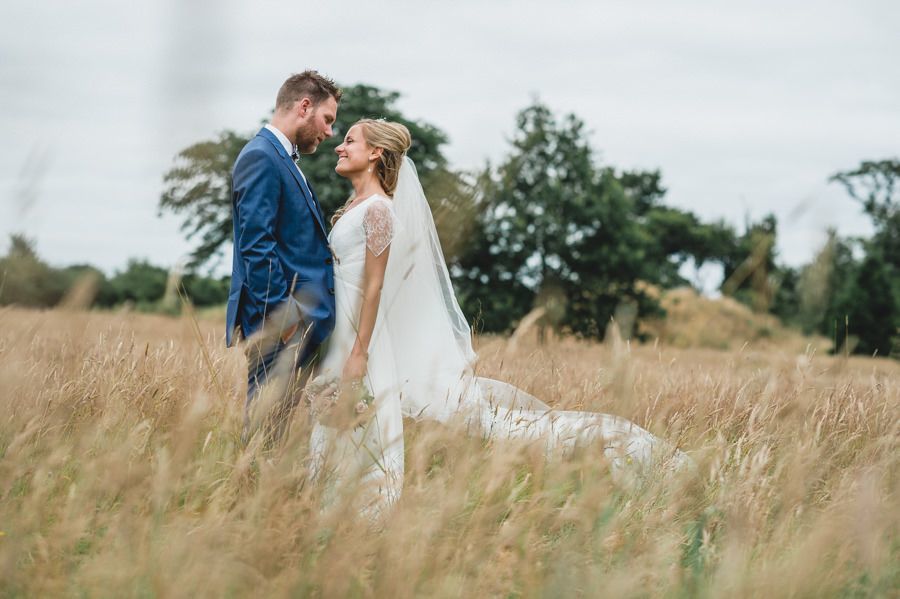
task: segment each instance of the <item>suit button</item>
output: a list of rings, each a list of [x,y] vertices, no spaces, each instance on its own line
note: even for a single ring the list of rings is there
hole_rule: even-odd
[[[332,257],[331,259],[330,257],[325,259],[325,264],[327,265],[331,265],[333,262]]]
[[[334,288],[329,288],[328,290],[329,294],[334,295],[335,293],[335,292]]]

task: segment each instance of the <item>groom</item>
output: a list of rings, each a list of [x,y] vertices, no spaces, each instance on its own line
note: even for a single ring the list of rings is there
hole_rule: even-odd
[[[334,277],[324,218],[313,187],[295,161],[302,154],[313,154],[321,142],[331,136],[342,91],[329,79],[312,70],[288,77],[278,92],[273,118],[242,150],[233,167],[233,200],[234,250],[232,280],[226,315],[226,345],[240,341],[248,360],[248,388],[242,437],[245,444],[260,424],[264,424],[267,443],[277,440],[283,432],[296,401],[297,371],[306,377],[319,347],[332,331],[335,320]]]

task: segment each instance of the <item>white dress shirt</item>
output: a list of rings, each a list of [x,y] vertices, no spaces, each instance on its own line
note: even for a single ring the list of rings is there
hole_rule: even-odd
[[[295,148],[288,139],[287,136],[276,127],[270,123],[265,125],[266,129],[273,133],[285,149],[289,156],[294,152]],[[308,181],[300,168],[295,161],[295,166],[303,179],[305,184],[309,187]]]

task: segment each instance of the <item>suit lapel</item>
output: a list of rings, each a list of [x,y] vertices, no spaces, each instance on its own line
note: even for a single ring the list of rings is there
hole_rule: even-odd
[[[315,192],[315,190],[311,183],[307,179],[307,185],[309,189],[312,194],[315,205],[317,207],[320,218],[324,221],[325,219],[324,214],[322,211],[321,205]]]
[[[268,130],[264,128],[258,133],[262,135],[272,143],[280,157],[298,185],[300,189],[301,193],[304,197],[308,206],[326,239],[327,237],[327,231],[324,224],[324,219],[318,207],[318,204],[310,187],[303,180],[298,168],[276,137]]]
[[[303,195],[307,203],[322,231],[327,237],[327,233],[322,216],[318,209],[315,199],[312,194],[311,189],[304,181],[296,165],[290,157],[282,154],[282,159],[286,162],[286,166],[291,173],[300,188]]]

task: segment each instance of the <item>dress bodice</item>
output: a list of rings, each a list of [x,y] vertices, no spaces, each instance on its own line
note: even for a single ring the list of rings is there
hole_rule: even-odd
[[[335,276],[355,285],[361,285],[367,249],[377,256],[381,254],[389,245],[399,227],[398,221],[390,199],[379,194],[375,194],[346,211],[334,225],[329,236],[330,245],[335,256]]]

